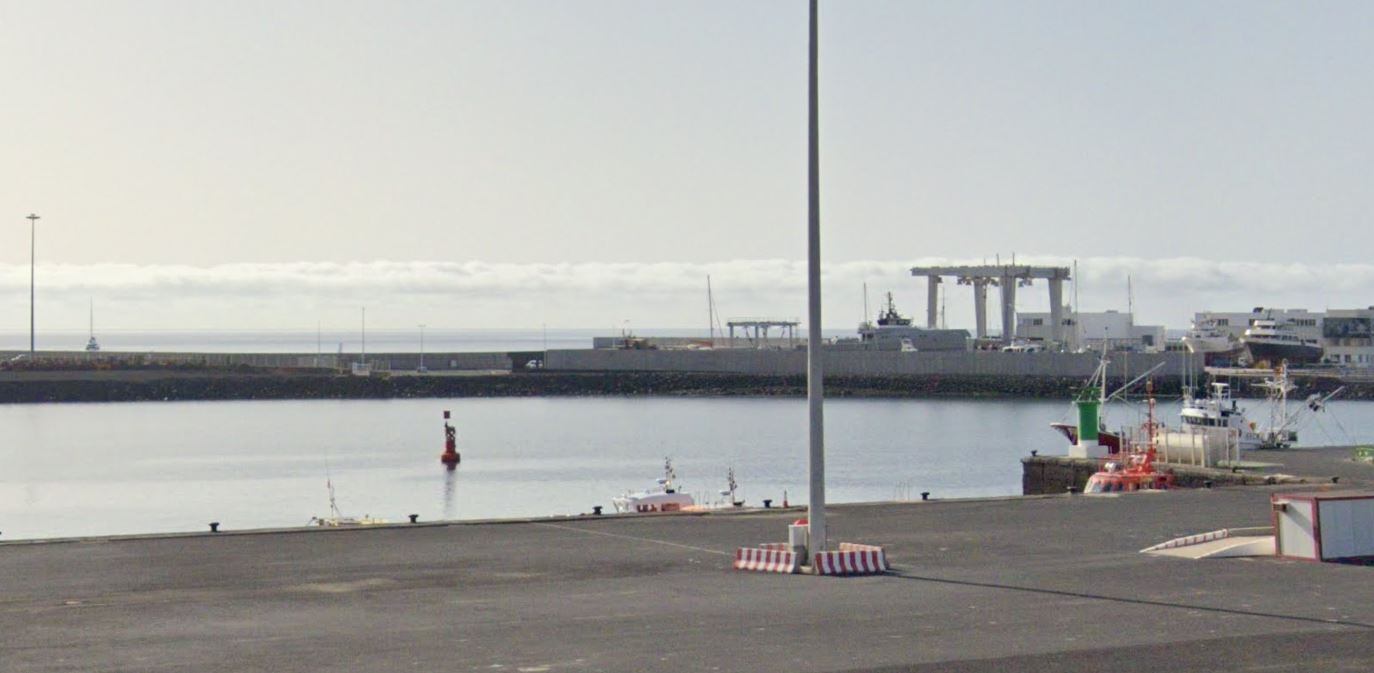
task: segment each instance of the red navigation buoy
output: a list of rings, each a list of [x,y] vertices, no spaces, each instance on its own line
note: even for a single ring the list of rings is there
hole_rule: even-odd
[[[450,414],[449,409],[443,412],[445,421],[444,425],[445,433],[445,449],[441,457],[441,462],[449,468],[447,469],[453,469],[461,460],[460,454],[456,450],[456,428],[449,424]]]

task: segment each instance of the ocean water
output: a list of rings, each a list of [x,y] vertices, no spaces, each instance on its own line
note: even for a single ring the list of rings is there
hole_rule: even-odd
[[[717,498],[732,467],[746,501],[806,502],[806,404],[802,399],[644,398],[499,398],[449,400],[261,401],[0,405],[0,539],[204,530],[212,520],[229,529],[306,525],[311,517],[328,515],[327,481],[333,484],[343,514],[377,516],[400,522],[413,512],[426,521],[587,513],[627,490],[644,488],[661,474],[664,457],[672,457],[682,488],[704,500]],[[830,502],[918,499],[923,490],[937,498],[1012,495],[1020,493],[1020,459],[1032,450],[1061,455],[1068,446],[1047,424],[1073,418],[1066,401],[830,400],[826,404],[827,495]],[[1374,402],[1339,402],[1302,432],[1307,444],[1340,444],[1374,438]],[[463,463],[450,473],[437,461],[443,447],[442,412],[452,410]],[[1110,426],[1137,422],[1138,407],[1119,406],[1111,411]],[[1163,404],[1160,414],[1172,420],[1177,404]]]

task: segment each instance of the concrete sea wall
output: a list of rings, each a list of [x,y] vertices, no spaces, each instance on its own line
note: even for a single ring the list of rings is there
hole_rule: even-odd
[[[1081,493],[1091,475],[1101,469],[1101,462],[1094,459],[1070,458],[1066,456],[1031,456],[1022,459],[1023,471],[1023,495],[1062,494],[1072,488]],[[1170,470],[1174,473],[1176,486],[1182,488],[1199,488],[1209,486],[1257,485],[1274,483],[1269,475],[1231,471],[1226,469],[1204,468],[1179,465],[1159,464],[1159,469]]]
[[[1049,377],[1088,378],[1098,366],[1100,356],[1090,353],[918,352],[883,351],[835,351],[824,352],[825,374],[837,376],[927,376],[931,375]],[[806,370],[806,351],[800,350],[721,349],[716,350],[552,350],[546,354],[544,365],[547,370],[568,371],[667,371],[722,372],[767,375],[804,375]],[[1114,353],[1108,372],[1111,378],[1129,379],[1163,362],[1156,378],[1180,377],[1190,359],[1196,370],[1201,370],[1201,359],[1185,353]]]

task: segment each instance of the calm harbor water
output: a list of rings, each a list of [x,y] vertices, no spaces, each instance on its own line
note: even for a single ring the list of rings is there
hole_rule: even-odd
[[[801,399],[553,398],[500,398],[449,400],[202,402],[0,405],[0,539],[202,530],[213,520],[228,529],[305,525],[312,516],[328,514],[327,478],[333,482],[342,513],[403,521],[412,512],[427,520],[586,513],[625,490],[645,487],[661,474],[663,457],[672,456],[683,489],[704,498],[716,497],[732,467],[748,501],[805,502],[806,407]],[[828,498],[832,503],[917,498],[922,490],[941,498],[1019,494],[1021,458],[1034,448],[1045,454],[1064,453],[1066,445],[1046,424],[1071,418],[1068,403],[1051,401],[833,400],[826,402]],[[1304,429],[1303,440],[1311,444],[1344,443],[1374,437],[1374,402],[1332,402],[1329,415]],[[452,409],[463,460],[455,472],[440,466],[443,409]],[[1112,425],[1135,421],[1128,407],[1113,410]],[[1161,414],[1176,414],[1177,405],[1164,404]]]

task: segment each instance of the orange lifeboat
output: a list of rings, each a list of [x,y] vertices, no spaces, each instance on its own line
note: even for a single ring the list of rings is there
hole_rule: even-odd
[[[1156,470],[1154,463],[1156,455],[1155,432],[1157,426],[1154,418],[1155,400],[1152,395],[1152,383],[1147,383],[1149,414],[1147,425],[1148,442],[1145,450],[1126,453],[1123,458],[1105,463],[1103,469],[1090,476],[1084,489],[1084,493],[1106,493],[1148,490],[1166,490],[1173,487],[1174,479],[1172,472],[1160,472]]]

